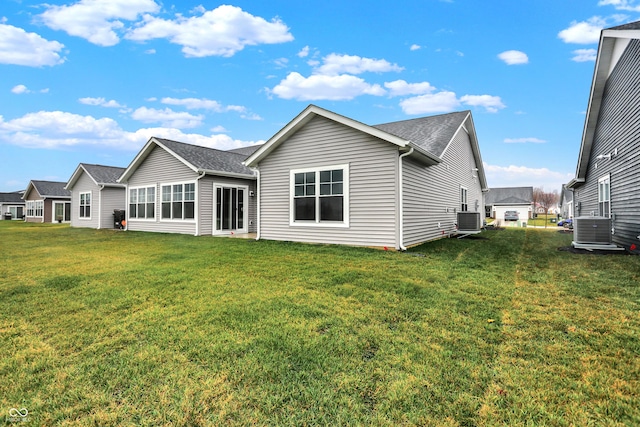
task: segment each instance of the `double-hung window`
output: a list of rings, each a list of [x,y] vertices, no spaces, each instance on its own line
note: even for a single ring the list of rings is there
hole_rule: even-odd
[[[182,184],[161,185],[161,215],[162,219],[168,219],[191,220],[195,218],[195,183],[186,183]]]
[[[129,218],[140,219],[151,219],[155,218],[155,187],[151,186],[152,187],[134,188],[129,189]]]
[[[349,215],[348,200],[348,182],[349,170],[348,165],[339,165],[319,168],[291,171],[290,181],[291,191],[291,201],[290,224],[295,225],[348,226]]]
[[[35,203],[35,216],[38,217],[43,217],[44,215],[44,201],[42,200],[36,200]]]
[[[608,217],[612,216],[611,215],[610,190],[610,175],[606,175],[598,180],[598,204],[599,216]]]
[[[463,187],[460,187],[460,204],[461,202],[460,210],[464,212],[468,211],[468,192],[467,188]]]
[[[29,200],[31,201],[26,201],[26,216],[29,217],[34,217],[35,215],[35,201]]]
[[[79,218],[87,219],[91,219],[91,192],[84,192],[79,194]]]

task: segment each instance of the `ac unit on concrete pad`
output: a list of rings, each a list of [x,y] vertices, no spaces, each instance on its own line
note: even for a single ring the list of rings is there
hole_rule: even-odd
[[[592,244],[607,245],[612,243],[611,222],[611,218],[601,217],[589,217],[580,217],[574,218],[574,234],[573,242],[581,244]]]

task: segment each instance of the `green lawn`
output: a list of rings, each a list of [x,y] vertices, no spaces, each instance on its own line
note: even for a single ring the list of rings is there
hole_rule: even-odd
[[[371,249],[218,238],[68,228],[63,225],[37,225],[0,220],[0,424],[13,408],[28,408],[28,425],[101,426],[302,425],[585,426],[640,426],[640,257],[629,255],[582,255],[556,250],[569,244],[572,236],[554,231],[518,228],[483,232],[480,238],[439,240],[403,253]]]

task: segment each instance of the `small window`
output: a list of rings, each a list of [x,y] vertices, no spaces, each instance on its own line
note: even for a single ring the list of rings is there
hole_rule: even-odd
[[[83,193],[79,193],[79,218],[90,219],[91,217],[91,192],[87,192]]]
[[[462,212],[468,211],[468,201],[467,203],[468,197],[468,192],[467,188],[463,187],[460,187],[460,201],[461,205],[460,208]]]
[[[611,205],[610,198],[611,200],[610,189],[610,175],[600,178],[598,182],[598,205],[599,215],[605,217],[611,217]]]

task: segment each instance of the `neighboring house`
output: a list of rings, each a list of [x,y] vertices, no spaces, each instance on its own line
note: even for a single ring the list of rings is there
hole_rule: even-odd
[[[65,186],[71,193],[71,227],[87,227],[99,229],[108,228],[114,228],[114,210],[125,210],[126,202],[125,185],[117,182],[118,178],[123,174],[126,168],[80,163]]]
[[[504,220],[504,214],[508,211],[516,211],[518,214],[518,220],[526,220],[532,218],[533,202],[533,187],[502,187],[498,188],[490,188],[485,197],[485,204],[488,216],[498,220]]]
[[[40,222],[44,223],[63,222],[70,222],[71,218],[71,195],[69,191],[65,189],[66,183],[62,182],[31,180],[24,193],[23,198],[25,201],[25,220],[28,222]]]
[[[14,192],[6,192],[0,193],[0,220],[9,219],[9,214],[12,220],[20,220],[24,219],[25,206],[25,202],[22,197],[23,193],[22,191],[18,191]]]
[[[614,244],[627,247],[640,242],[640,83],[640,21],[603,30],[601,34],[575,177],[566,187],[574,189],[575,216],[601,216],[611,218],[613,232],[612,239]]]
[[[256,177],[254,171],[241,164],[254,147],[247,147],[233,151],[224,151],[158,138],[152,137],[128,166],[118,181],[126,185],[126,226],[128,230],[179,233],[198,235],[222,235],[252,233],[256,231]]]
[[[400,249],[456,233],[456,211],[471,211],[484,212],[483,193],[487,188],[483,166],[471,113],[467,111],[369,126],[311,104],[247,159],[244,163],[258,171],[258,238],[276,240],[383,247]]]
[[[560,197],[559,205],[560,213],[563,218],[573,218],[574,214],[573,192],[565,185],[563,185]]]

